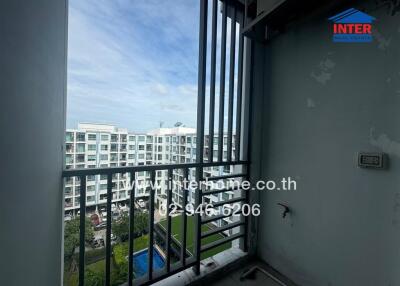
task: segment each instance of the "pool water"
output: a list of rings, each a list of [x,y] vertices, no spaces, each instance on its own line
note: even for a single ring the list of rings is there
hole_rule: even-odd
[[[134,262],[134,272],[136,276],[136,277],[140,277],[146,274],[148,269],[148,250],[146,249],[138,253],[134,254],[133,258]],[[165,265],[164,259],[162,257],[158,251],[154,248],[153,249],[153,270],[155,270],[162,269]]]

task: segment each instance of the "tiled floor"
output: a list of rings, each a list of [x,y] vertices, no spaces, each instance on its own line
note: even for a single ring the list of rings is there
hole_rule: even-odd
[[[253,279],[247,279],[241,280],[240,278],[241,274],[240,270],[239,272],[235,272],[220,280],[214,282],[214,283],[208,285],[219,286],[231,286],[236,285],[257,286],[281,286],[281,285],[275,282],[270,278],[264,274],[260,272],[258,272],[254,275]]]
[[[259,270],[255,271],[252,275],[250,275],[243,279],[242,276],[244,272],[246,272],[254,266],[257,266],[264,270],[267,269],[265,265],[261,263],[252,263],[246,267],[242,267],[242,268],[227,274],[225,277],[222,277],[210,283],[207,283],[207,286],[232,286],[236,285],[251,286],[281,286],[285,285],[290,286],[294,284],[287,283],[289,284],[281,283],[277,282],[272,278],[266,274]]]

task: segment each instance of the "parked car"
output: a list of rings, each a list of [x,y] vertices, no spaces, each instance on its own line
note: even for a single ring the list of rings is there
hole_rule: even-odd
[[[68,214],[64,216],[64,222],[71,221],[72,219],[72,215]]]
[[[92,247],[95,248],[103,247],[105,245],[103,237],[99,235],[98,235],[94,237],[92,241]]]
[[[100,223],[94,227],[95,232],[96,231],[100,230],[105,229],[107,225],[106,222],[102,222]]]

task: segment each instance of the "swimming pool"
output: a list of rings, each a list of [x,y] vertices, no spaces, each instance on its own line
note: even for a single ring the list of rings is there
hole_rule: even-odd
[[[139,252],[135,254],[134,254],[133,258],[134,262],[134,274],[135,272],[136,277],[140,277],[146,274],[148,269],[148,250],[146,249],[144,250]],[[153,270],[162,269],[165,265],[164,259],[162,257],[155,247],[154,249],[153,247]]]

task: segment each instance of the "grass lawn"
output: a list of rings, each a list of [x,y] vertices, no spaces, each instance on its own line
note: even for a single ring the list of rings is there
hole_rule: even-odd
[[[119,265],[126,261],[125,257],[128,255],[128,251],[129,247],[128,242],[125,242],[114,245],[113,249],[115,264]],[[98,273],[105,277],[105,258],[94,263],[86,265],[86,270],[89,270],[95,273]],[[64,274],[64,286],[74,286],[78,285],[78,273],[76,272],[70,273],[66,271]],[[148,247],[148,235],[144,235],[134,240],[134,252],[144,249]],[[113,260],[111,260],[111,270],[114,266]],[[105,254],[105,248],[104,251]]]
[[[115,263],[119,265],[120,264],[127,259],[124,258],[128,255],[129,249],[129,243],[128,241],[126,242],[120,243],[114,246],[113,250],[114,254]],[[139,237],[134,240],[134,252],[149,248],[148,247],[148,235],[144,235],[144,236]]]
[[[187,246],[187,250],[192,253],[194,252],[194,246],[195,232],[196,234],[195,227],[195,216],[187,216],[187,237],[186,242]],[[181,232],[182,217],[180,216],[172,217],[171,222],[171,235],[173,236],[180,242],[182,241]],[[212,249],[202,253],[201,255],[201,259],[205,259],[230,248],[231,248],[231,242],[229,242]],[[202,239],[201,242],[202,246],[207,244],[224,238],[224,236],[220,234],[216,234]],[[206,232],[206,231],[210,230],[210,227],[206,225],[202,225],[202,232]],[[167,221],[163,219],[160,223],[164,229],[166,229]]]

